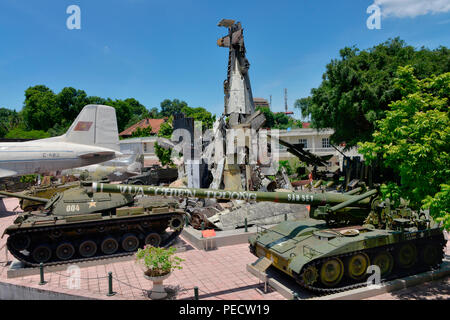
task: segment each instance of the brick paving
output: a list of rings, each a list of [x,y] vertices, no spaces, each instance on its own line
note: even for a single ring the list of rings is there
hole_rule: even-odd
[[[274,291],[265,294],[261,293],[262,286],[256,277],[246,271],[246,264],[255,261],[255,257],[249,252],[247,243],[224,247],[209,251],[197,250],[181,237],[187,248],[186,252],[178,252],[178,256],[185,260],[182,264],[183,270],[176,270],[164,283],[168,289],[170,299],[194,299],[194,286],[199,288],[199,299],[228,300],[232,299],[243,300],[277,300],[284,299],[280,294]],[[6,236],[0,242],[0,282],[60,292],[89,298],[104,299],[147,299],[152,286],[151,281],[145,279],[142,270],[134,262],[132,257],[127,261],[110,262],[93,266],[80,266],[80,287],[76,289],[69,289],[70,281],[68,271],[45,272],[46,285],[39,286],[39,274],[14,278],[7,278],[7,272],[12,256],[5,251]],[[448,277],[437,284],[433,283],[378,296],[370,299],[448,299],[450,278]],[[3,230],[13,222],[15,216],[12,211],[18,206],[18,199],[8,198],[0,202],[0,230]],[[107,297],[108,283],[107,277],[108,272],[112,272],[114,278],[113,285],[114,291],[118,293],[112,297]],[[450,255],[450,244],[447,251]]]

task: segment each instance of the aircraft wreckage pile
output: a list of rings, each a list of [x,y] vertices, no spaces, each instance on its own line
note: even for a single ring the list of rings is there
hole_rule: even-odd
[[[278,171],[278,161],[275,149],[278,139],[275,131],[268,135],[266,130],[262,130],[266,119],[262,112],[255,109],[249,75],[250,64],[246,56],[242,23],[224,19],[217,25],[228,28],[228,34],[217,41],[218,46],[229,49],[227,77],[224,83],[224,113],[214,124],[212,129],[202,134],[202,128],[193,124],[193,118],[174,118],[174,134],[171,140],[159,138],[157,143],[166,148],[175,150],[183,154],[185,165],[179,165],[179,180],[169,186],[173,187],[206,188],[213,190],[246,190],[275,191],[279,188],[291,191],[293,188],[284,169]],[[203,228],[230,229],[243,227],[246,217],[248,224],[273,224],[284,220],[286,215],[290,218],[300,218],[306,216],[306,206],[295,204],[282,204],[268,203],[264,204],[246,203],[237,198],[219,202],[214,199],[185,200],[186,212],[191,215],[191,225],[198,229]],[[192,139],[185,139],[186,130],[190,133]],[[178,131],[177,123],[181,123],[180,129],[188,129]],[[275,181],[267,176],[277,177]],[[212,176],[208,180],[208,171]],[[183,179],[187,184],[182,183]]]

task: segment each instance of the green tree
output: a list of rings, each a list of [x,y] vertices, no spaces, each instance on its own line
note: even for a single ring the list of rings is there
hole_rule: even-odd
[[[87,97],[88,104],[94,104],[105,105],[106,103],[106,99],[96,96],[91,96]]]
[[[289,116],[282,112],[274,113],[267,107],[257,107],[256,110],[260,110],[264,115],[266,120],[264,127],[268,128],[284,130],[288,128],[301,128],[302,126],[301,121],[295,119]]]
[[[312,128],[332,128],[336,131],[331,137],[331,142],[336,144],[346,142],[347,147],[355,146],[357,142],[370,140],[377,120],[383,119],[391,102],[401,99],[401,93],[394,85],[395,74],[399,66],[412,65],[414,69],[414,76],[419,79],[423,79],[432,75],[450,72],[450,49],[441,46],[433,51],[422,47],[418,50],[411,46],[407,46],[403,40],[396,38],[389,40],[370,49],[361,51],[355,47],[340,49],[340,59],[333,59],[326,67],[326,71],[323,75],[321,85],[317,88],[312,89],[310,97],[300,99],[295,102],[295,107],[301,109],[303,117],[311,117]]]
[[[160,113],[158,109],[159,108],[154,107],[149,110],[149,118],[156,119],[163,118],[163,117]]]
[[[62,111],[57,104],[56,95],[47,87],[42,85],[38,85],[33,87],[29,87],[25,92],[25,99],[24,106],[21,112],[26,129],[31,130],[41,130],[46,131],[52,127],[61,120]]]
[[[47,138],[51,136],[50,133],[46,132],[42,130],[26,130],[22,128],[18,127],[16,127],[8,132],[5,136],[5,138],[12,139],[40,139]]]
[[[149,113],[145,106],[140,103],[140,102],[133,98],[128,98],[123,101],[129,105],[134,115],[135,114],[141,116],[148,117]]]
[[[114,107],[116,110],[116,114],[119,132],[121,132],[130,126],[145,118],[149,116],[148,110],[134,98],[130,98],[123,100],[118,99],[114,100],[108,98],[103,104]]]
[[[152,132],[152,128],[149,124],[149,126],[145,128],[141,128],[139,127],[132,133],[132,137],[147,137],[153,135]]]
[[[78,90],[72,87],[64,87],[56,96],[56,100],[57,106],[61,111],[61,118],[57,123],[62,126],[67,127],[73,122],[85,105],[89,104],[89,101],[86,92],[82,90]]]
[[[15,110],[11,110],[6,108],[0,108],[0,137],[5,137],[6,134],[15,127],[19,125],[20,121],[20,119],[19,115]]]
[[[398,187],[392,183],[385,189],[389,192],[410,200],[412,206],[416,208],[422,207],[430,209],[430,214],[436,219],[444,222],[447,228],[450,228],[449,184],[450,180],[450,126],[449,109],[450,87],[450,73],[443,74],[420,80],[414,75],[414,69],[410,66],[398,68],[397,76],[393,84],[395,88],[401,95],[401,99],[391,103],[384,119],[376,121],[376,130],[373,134],[373,141],[360,144],[360,151],[369,163],[377,161],[397,172],[401,179],[401,183]]]
[[[183,109],[183,108],[188,107],[187,103],[185,101],[181,101],[178,99],[171,100],[169,99],[165,99],[165,100],[161,102],[160,106],[161,110],[160,114],[164,117],[168,117],[172,116],[177,113],[181,113]]]
[[[188,106],[186,106],[182,108],[181,112],[185,114],[186,117],[189,117],[194,118],[195,121],[201,121],[203,130],[207,129],[212,128],[214,121],[215,123],[215,118],[212,114],[202,107],[193,108]]]
[[[258,107],[255,109],[261,111],[264,115],[266,119],[264,126],[267,128],[273,128],[275,124],[275,121],[273,112],[267,107]]]
[[[157,142],[155,144],[155,153],[160,161],[161,165],[173,165],[173,163],[171,159],[171,154],[172,150],[163,148],[164,147],[159,146]],[[172,123],[173,118],[171,117],[168,121],[161,124],[160,129],[158,133],[158,137],[163,137],[169,139],[171,138],[173,132],[173,128],[170,123]]]

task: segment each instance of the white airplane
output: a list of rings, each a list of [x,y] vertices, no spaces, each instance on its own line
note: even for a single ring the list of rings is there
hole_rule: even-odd
[[[115,109],[109,106],[97,105],[86,105],[66,133],[61,136],[25,142],[0,143],[0,178],[11,176],[37,173],[42,174],[54,171],[85,166],[110,160],[120,155],[117,124]]]

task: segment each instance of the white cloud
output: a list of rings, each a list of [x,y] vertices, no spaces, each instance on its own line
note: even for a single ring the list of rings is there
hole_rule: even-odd
[[[374,0],[374,4],[375,4],[381,7],[382,15],[386,17],[390,16],[403,17],[415,17],[421,15],[441,13],[450,12],[450,0]]]

